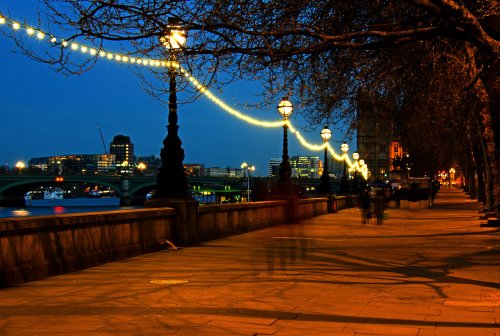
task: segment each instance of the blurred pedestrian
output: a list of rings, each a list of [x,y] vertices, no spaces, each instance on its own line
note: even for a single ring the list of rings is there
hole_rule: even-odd
[[[371,205],[371,199],[369,191],[365,189],[366,190],[363,190],[360,196],[360,200],[359,203],[362,215],[362,223],[365,224],[370,220],[371,216],[371,211],[370,213]]]

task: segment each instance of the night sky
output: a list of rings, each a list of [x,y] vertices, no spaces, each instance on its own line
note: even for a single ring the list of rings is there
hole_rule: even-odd
[[[130,136],[138,156],[159,155],[163,139],[166,135],[167,107],[144,91],[140,79],[134,75],[131,66],[103,60],[98,62],[93,69],[79,76],[66,77],[57,73],[46,64],[36,62],[23,55],[14,53],[15,47],[12,41],[0,35],[0,98],[0,111],[2,120],[0,124],[0,165],[8,164],[12,168],[19,159],[27,162],[30,158],[56,155],[105,153],[97,127],[101,128],[108,148],[113,136],[120,134]],[[179,106],[179,133],[185,152],[185,163],[203,163],[207,167],[239,167],[243,161],[257,166],[256,175],[267,176],[269,159],[282,156],[282,128],[262,128],[248,124],[230,115],[206,98],[201,97],[197,101]],[[245,110],[242,103],[257,100],[261,87],[255,82],[228,84],[217,96],[233,107],[256,118],[272,121],[281,119],[274,104],[266,111]],[[9,0],[0,0],[0,11],[11,18],[30,25],[36,25],[36,0],[13,1]],[[312,152],[301,146],[293,135],[289,135],[289,155],[314,155],[322,158],[322,152]],[[312,133],[301,132],[309,142],[318,144],[322,141],[319,135],[321,127]],[[306,126],[295,113],[291,119],[296,128]],[[32,38],[26,40],[38,48],[47,43]],[[109,51],[121,52],[125,50],[110,49]],[[10,29],[4,24],[0,29]],[[187,98],[180,94],[180,101]],[[337,139],[342,136],[334,133]]]

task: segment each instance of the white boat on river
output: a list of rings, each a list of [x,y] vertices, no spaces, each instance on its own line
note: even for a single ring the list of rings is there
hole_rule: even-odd
[[[24,198],[26,207],[52,207],[56,206],[71,207],[90,207],[103,206],[107,207],[112,206],[120,206],[120,197],[97,197],[95,192],[88,197],[84,197],[64,198],[64,191],[60,188],[55,188],[53,189],[48,189],[43,192],[43,198],[33,198],[34,193],[30,191],[26,193]]]

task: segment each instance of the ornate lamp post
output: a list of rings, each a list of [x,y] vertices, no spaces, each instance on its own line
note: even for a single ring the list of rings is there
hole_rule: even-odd
[[[410,158],[410,154],[406,154],[404,158],[403,157],[404,164],[406,171],[406,177],[409,178],[410,178],[411,165]]]
[[[347,153],[349,149],[348,143],[344,142],[343,142],[341,146],[341,151],[343,152],[344,162],[344,169],[342,178],[341,183],[341,189],[340,193],[345,194],[349,192],[349,185],[347,177]]]
[[[364,177],[362,177],[361,180],[360,186],[361,190],[362,190],[366,189],[367,185],[366,186],[366,181]],[[358,164],[361,170],[363,170],[365,167],[365,161],[363,159],[359,159]]]
[[[332,135],[332,133],[328,126],[324,126],[320,134],[325,144],[324,153],[324,163],[323,172],[321,177],[320,188],[320,192],[323,193],[330,193],[331,191],[330,178],[328,168],[327,145],[327,144],[330,139]]]
[[[283,126],[283,148],[282,161],[280,165],[279,172],[279,178],[278,182],[281,192],[290,193],[291,189],[291,175],[292,173],[288,153],[288,144],[287,135],[288,123],[286,122],[293,111],[293,107],[292,103],[288,99],[288,97],[284,97],[277,106],[278,111],[282,116],[284,121]]]
[[[248,171],[247,174],[247,202],[250,202],[250,172],[255,170],[256,169],[255,166],[250,165],[245,162],[243,164],[242,162],[241,168],[243,169]]]
[[[177,96],[176,80],[178,64],[177,61],[177,54],[186,41],[186,32],[182,30],[177,19],[173,18],[169,18],[165,35],[159,39],[169,51],[170,55],[168,63],[169,67],[168,73],[170,78],[169,85],[169,111],[168,118],[167,135],[163,142],[163,147],[160,154],[162,164],[157,177],[157,191],[154,198],[187,198],[187,179],[183,165],[184,155],[184,151],[181,147],[182,143],[178,135]]]
[[[359,164],[358,159],[359,161],[359,155],[356,151],[354,154],[353,152],[353,158],[356,164],[355,164],[353,181],[353,185],[352,192],[354,193],[358,193],[359,191],[359,180],[358,182],[359,175],[357,169],[359,169]]]

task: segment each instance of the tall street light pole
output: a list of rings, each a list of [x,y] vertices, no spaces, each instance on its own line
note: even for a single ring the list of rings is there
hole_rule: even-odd
[[[157,177],[157,186],[155,198],[188,198],[187,187],[187,178],[183,164],[184,156],[184,151],[181,147],[182,143],[178,135],[177,97],[176,78],[179,65],[177,59],[177,54],[186,41],[186,33],[182,30],[177,19],[173,18],[169,18],[165,35],[160,40],[170,52],[169,63],[169,68],[168,72],[169,78],[169,100],[168,104],[169,110],[168,118],[167,135],[163,142],[163,147],[160,154],[162,164]]]
[[[362,177],[360,183],[360,187],[362,191],[366,189],[367,185],[366,186],[367,180],[366,182],[365,177]],[[358,162],[358,163],[360,170],[362,170],[366,168],[365,165],[365,161],[363,159],[359,159]]]
[[[323,140],[325,145],[324,152],[324,159],[323,172],[321,177],[320,188],[320,192],[323,193],[327,194],[331,192],[330,178],[328,168],[327,145],[332,135],[332,133],[328,126],[324,126],[320,134]]]
[[[278,111],[282,116],[284,121],[283,126],[283,148],[282,161],[280,165],[279,172],[279,178],[278,182],[280,191],[287,194],[291,192],[291,176],[292,172],[288,154],[288,136],[287,134],[288,124],[287,120],[293,111],[293,105],[288,99],[288,97],[284,97],[277,106]]]
[[[353,180],[353,185],[352,192],[354,193],[358,193],[359,191],[359,179],[358,181],[359,176],[358,174],[359,164],[358,159],[359,161],[359,154],[356,152],[353,153],[353,158],[355,162],[355,166],[353,172],[354,175]]]
[[[349,149],[348,143],[344,142],[343,142],[341,146],[341,151],[343,152],[344,164],[344,169],[342,178],[341,183],[341,193],[345,194],[349,192],[349,186],[347,176],[347,153]]]
[[[247,202],[250,202],[250,172],[255,170],[256,169],[255,166],[247,164],[245,161],[241,166],[241,168],[247,171]]]

